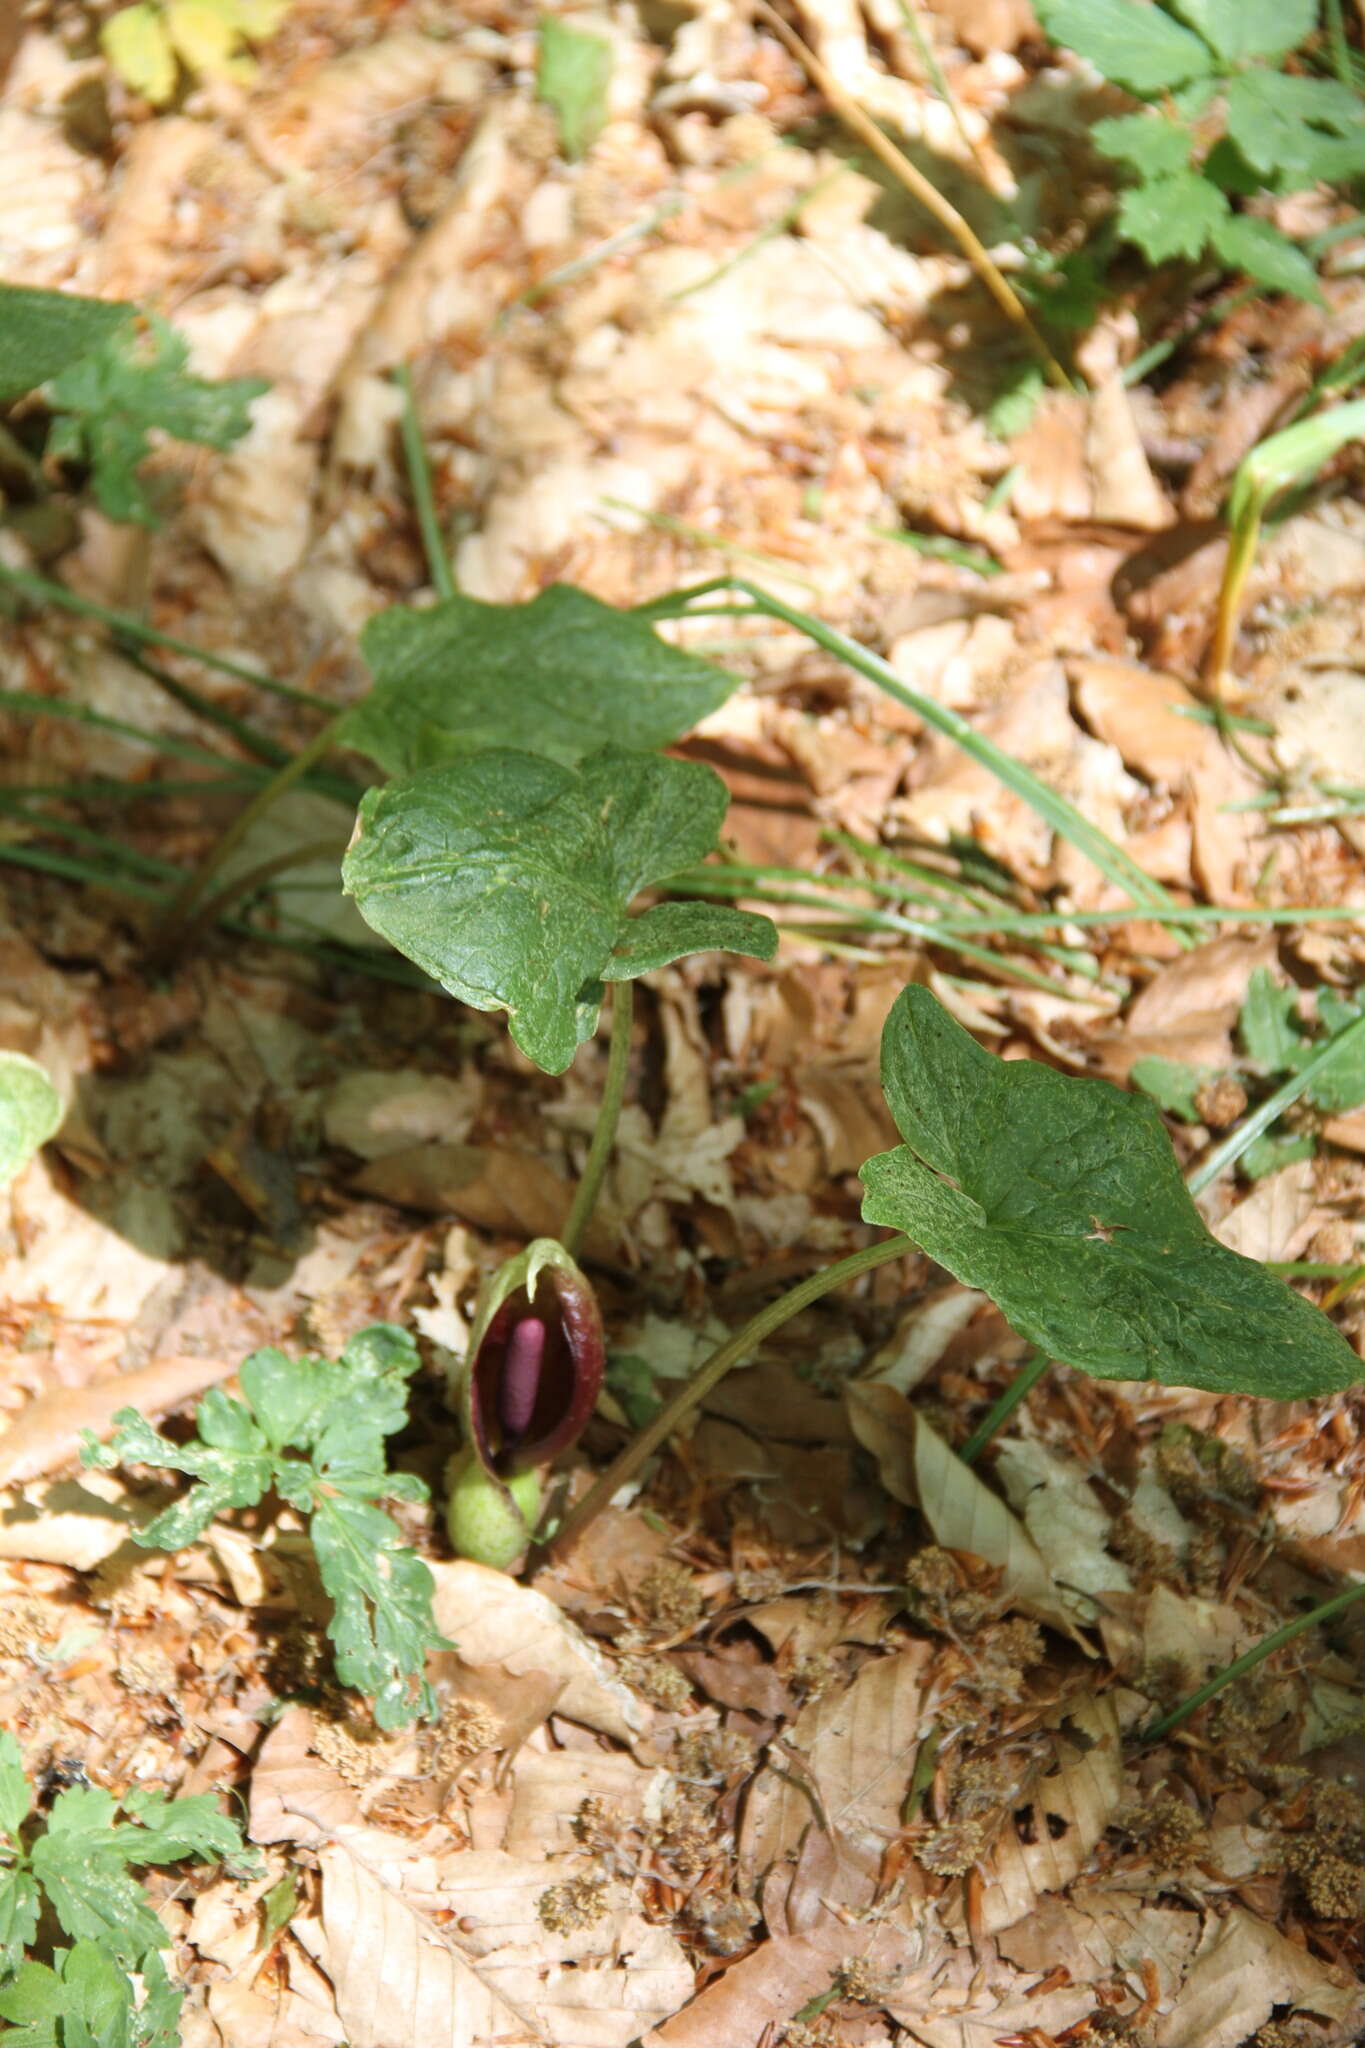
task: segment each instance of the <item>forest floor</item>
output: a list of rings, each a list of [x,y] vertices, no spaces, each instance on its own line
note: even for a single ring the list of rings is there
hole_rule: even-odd
[[[436,1485],[456,1434],[440,1393],[484,1274],[562,1219],[591,1125],[605,1042],[550,1080],[515,1052],[499,1020],[325,957],[325,941],[371,944],[326,853],[247,905],[274,945],[198,930],[155,972],[153,914],[128,894],[0,864],[0,1041],[44,1060],[69,1104],[60,1136],[3,1197],[0,1710],[36,1782],[228,1792],[266,1860],[255,1881],[201,1869],[154,1887],[195,2048],[430,2048],[445,2041],[561,2048],[1049,2048],[1335,2048],[1365,2030],[1365,1608],[1308,1636],[1160,1743],[1140,1731],[1264,1634],[1365,1573],[1360,1395],[1280,1404],[1048,1373],[974,1475],[951,1460],[936,1494],[912,1471],[913,1413],[960,1446],[1024,1353],[991,1304],[912,1257],[819,1304],[716,1390],[695,1422],[569,1554],[516,1583],[451,1558],[437,1509],[401,1511],[437,1580],[439,1726],[387,1737],[325,1679],[322,1600],[291,1517],[228,1520],[172,1559],[130,1544],[154,1486],[76,1468],[73,1446],[130,1373],[149,1412],[171,1413],[265,1342],[327,1354],[376,1318],[412,1327],[428,1364],[398,1461]],[[1350,922],[1256,922],[1264,908],[1361,904],[1365,824],[1323,811],[1321,783],[1365,786],[1365,517],[1348,462],[1265,540],[1238,649],[1240,748],[1194,710],[1227,541],[1217,511],[1236,465],[1365,323],[1365,287],[1342,259],[1323,308],[1249,296],[1200,327],[1218,293],[1186,272],[1136,273],[1079,347],[1090,390],[1003,405],[1017,345],[958,255],[857,150],[790,53],[732,2],[591,16],[615,52],[608,125],[573,165],[534,90],[535,13],[500,1],[298,0],[249,81],[202,84],[159,113],[112,80],[77,0],[31,13],[0,93],[0,273],[132,301],[174,320],[203,375],[266,378],[250,435],[228,454],[158,453],[156,531],[85,518],[52,572],[75,593],[334,701],[364,692],[357,633],[379,608],[431,595],[399,442],[394,365],[409,362],[459,588],[507,603],[561,580],[623,605],[733,570],[857,637],[1071,800],[1182,902],[1244,910],[1194,943],[1132,916],[960,952],[875,920],[945,882],[1012,909],[1116,910],[1120,893],[988,771],[784,626],[709,619],[691,633],[746,680],[684,748],[725,774],[737,858],[826,877],[831,908],[790,902],[776,963],[694,960],[644,983],[620,1143],[589,1250],[612,1345],[665,1389],[783,1285],[867,1241],[855,1168],[896,1138],[877,1083],[880,1027],[899,988],[918,980],[1000,1054],[1124,1081],[1140,1058],[1220,1075],[1169,1127],[1190,1164],[1268,1083],[1239,1026],[1266,974],[1311,1025],[1315,992],[1359,986],[1365,931]],[[919,11],[963,112],[968,151],[896,10],[799,0],[795,19],[847,91],[920,141],[954,191],[1054,223],[1098,180],[1084,137],[1106,94],[1048,59],[1025,0],[935,0]],[[6,628],[0,681],[163,734],[166,750],[66,719],[6,719],[5,783],[122,777],[126,800],[79,814],[156,863],[201,860],[241,800],[229,790],[138,797],[184,742],[233,747],[87,621],[46,609]],[[1349,1268],[1365,1258],[1365,1112],[1298,1109],[1258,1178],[1224,1174],[1202,1201],[1217,1236],[1255,1259]],[[307,709],[164,654],[205,696],[291,747],[317,730]],[[347,840],[348,813],[314,795],[283,803],[237,855],[242,875],[298,843]],[[580,1489],[625,1440],[618,1381],[574,1459]],[[1365,1293],[1302,1279],[1359,1346]],[[920,864],[901,901],[867,888],[880,847]],[[1144,382],[1121,373],[1153,336],[1176,344]],[[9,849],[57,844],[7,810]]]

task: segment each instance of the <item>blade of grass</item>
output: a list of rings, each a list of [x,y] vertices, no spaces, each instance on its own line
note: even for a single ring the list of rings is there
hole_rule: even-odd
[[[1231,1684],[1250,1673],[1269,1657],[1311,1629],[1318,1627],[1343,1612],[1365,1595],[1365,1581],[1361,1581],[1275,1631],[1232,1662],[1181,1703],[1139,1732],[1136,1739],[1144,1744],[1153,1742],[1170,1733]]]
[[[63,585],[31,571],[20,571],[0,563],[0,587],[8,587],[40,606],[51,606],[97,622],[136,646],[159,646],[274,695],[325,713],[337,711],[340,707],[324,697],[281,682],[253,668],[166,634],[129,614],[78,596]]]
[[[1024,801],[1057,833],[1079,849],[1103,875],[1142,906],[1176,909],[1166,891],[1068,801],[954,711],[908,687],[885,660],[815,617],[787,604],[761,588],[734,577],[674,593],[638,608],[655,618],[685,615],[689,600],[725,584],[747,598],[758,613],[783,620],[914,712],[922,721],[954,741]]]
[[[0,709],[36,719],[51,718],[75,723],[141,744],[171,757],[202,762],[220,769],[225,765],[224,756],[197,743],[172,735],[157,733],[64,699],[49,698],[33,692],[0,690]],[[268,769],[243,763],[238,765],[238,772],[258,785],[271,779]]]
[[[1319,1051],[1208,1153],[1185,1180],[1192,1195],[1202,1192],[1227,1168],[1234,1165],[1279,1116],[1301,1098],[1326,1069],[1337,1063],[1344,1053],[1365,1046],[1365,1017],[1361,1017],[1331,1038]]]
[[[422,434],[411,368],[405,362],[394,369],[392,375],[402,395],[401,436],[414,508],[425,551],[431,583],[439,600],[449,600],[457,594],[454,576],[436,508],[430,464]]]
[[[926,535],[907,529],[891,528],[873,524],[866,530],[875,537],[906,547],[928,558],[940,560],[973,572],[983,577],[991,577],[1004,573],[1004,566],[987,552],[943,535]]]
[[[667,514],[660,513],[611,496],[603,496],[599,502],[615,510],[626,512],[659,530],[697,546],[709,549],[768,570],[797,587],[816,593],[816,585],[781,559],[727,540],[721,536]]]

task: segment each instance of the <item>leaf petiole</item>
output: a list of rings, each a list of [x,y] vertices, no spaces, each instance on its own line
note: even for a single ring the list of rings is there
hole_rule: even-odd
[[[614,1142],[625,1090],[633,1021],[633,981],[626,980],[612,983],[611,1034],[607,1070],[590,1148],[564,1229],[562,1243],[571,1256],[576,1260],[601,1187]]]

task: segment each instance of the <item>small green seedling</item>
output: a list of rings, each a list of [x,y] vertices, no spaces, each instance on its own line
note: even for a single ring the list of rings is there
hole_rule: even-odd
[[[558,120],[562,153],[571,161],[582,158],[606,124],[608,95],[613,67],[613,51],[606,38],[552,14],[540,17],[536,80],[538,98],[552,108]]]
[[[184,1445],[171,1442],[131,1408],[115,1416],[119,1431],[107,1449],[88,1437],[81,1455],[87,1465],[141,1464],[189,1474],[196,1482],[184,1497],[154,1518],[135,1538],[143,1546],[177,1551],[198,1539],[219,1512],[253,1506],[272,1492],[305,1516],[322,1584],[334,1607],[328,1627],[340,1680],[372,1697],[377,1725],[393,1729],[435,1709],[424,1666],[428,1650],[447,1647],[432,1619],[433,1575],[376,1502],[385,1499],[423,1501],[428,1491],[416,1476],[386,1470],[385,1442],[407,1419],[407,1382],[420,1365],[413,1338],[396,1327],[378,1324],[355,1335],[336,1360],[291,1358],[273,1348],[255,1352],[240,1369],[243,1401],[212,1388],[199,1405],[196,1436]]]
[[[1360,96],[1342,82],[1284,70],[1285,60],[1315,33],[1320,17],[1316,0],[1036,0],[1039,19],[1050,37],[1084,57],[1108,80],[1147,104],[1145,110],[1103,119],[1090,131],[1097,148],[1124,167],[1133,181],[1119,198],[1118,230],[1153,262],[1209,257],[1271,289],[1322,302],[1316,275],[1308,257],[1267,219],[1237,207],[1245,199],[1303,191],[1322,181],[1348,183],[1365,170],[1365,124]]]
[[[120,79],[156,107],[173,99],[183,75],[226,79],[239,84],[250,84],[256,68],[248,46],[265,41],[277,31],[293,0],[164,0],[138,0],[136,4],[119,9],[104,22],[100,39],[104,54]]]
[[[1208,1091],[1223,1078],[1275,1084],[1275,1115],[1240,1151],[1237,1163],[1248,1178],[1256,1179],[1290,1162],[1315,1155],[1318,1140],[1311,1129],[1286,1136],[1277,1121],[1291,1102],[1301,1100],[1323,1115],[1337,1115],[1365,1104],[1365,1034],[1355,1028],[1362,1017],[1361,1005],[1325,987],[1313,996],[1317,1032],[1303,1020],[1298,990],[1279,986],[1264,967],[1252,975],[1237,1026],[1246,1061],[1240,1067],[1221,1070],[1160,1058],[1139,1059],[1131,1070],[1130,1080],[1169,1114],[1187,1123],[1201,1122]],[[1330,1047],[1335,1055],[1323,1066],[1322,1056]]]
[[[51,418],[42,452],[45,465],[69,465],[87,474],[90,489],[101,510],[114,521],[155,524],[154,507],[137,473],[157,433],[224,451],[249,430],[251,402],[269,387],[259,379],[204,380],[187,372],[188,346],[163,320],[142,316],[130,305],[0,284],[0,405],[39,390]],[[6,441],[12,456],[26,468],[29,494],[41,498],[48,489],[43,466],[27,455],[24,423],[16,422]]]
[[[133,1791],[121,1801],[99,1786],[74,1786],[59,1792],[41,1827],[32,1816],[32,1794],[14,1734],[0,1731],[0,2016],[6,2023],[5,2039],[17,2048],[175,2048],[183,1993],[169,1976],[162,1954],[170,1938],[133,1872],[190,1861],[224,1862],[244,1876],[260,1861],[211,1794],[169,1800],[156,1791]],[[36,1946],[45,1908],[72,1946],[48,1948],[49,1962],[24,1954]]]
[[[20,1053],[0,1051],[0,1188],[13,1179],[57,1130],[64,1114],[61,1101],[46,1072],[37,1062]]]
[[[1225,507],[1231,540],[1219,593],[1213,636],[1206,668],[1207,685],[1215,702],[1222,705],[1228,695],[1233,652],[1246,582],[1254,561],[1264,515],[1276,498],[1294,486],[1307,482],[1343,448],[1365,435],[1365,402],[1363,398],[1306,419],[1263,441],[1240,463]]]

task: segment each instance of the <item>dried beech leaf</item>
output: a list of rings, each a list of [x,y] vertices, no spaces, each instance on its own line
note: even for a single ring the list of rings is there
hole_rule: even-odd
[[[403,1864],[422,1852],[421,1840],[386,1832],[365,1823],[356,1794],[329,1765],[310,1752],[315,1726],[314,1716],[303,1707],[289,1709],[264,1741],[252,1774],[248,1835],[256,1843],[290,1842],[313,1848],[341,1840],[377,1868],[388,1869]]]
[[[1047,1738],[1048,1752],[1038,1776],[1031,1779],[1012,1818],[984,1861],[982,1924],[987,1933],[997,1933],[1016,1924],[1047,1895],[1060,1890],[1079,1874],[1119,1807],[1122,1796],[1122,1769],[1119,1734],[1113,1704],[1106,1696],[1070,1705]]]
[[[849,1687],[808,1703],[789,1727],[780,1753],[774,1753],[750,1789],[741,1836],[741,1860],[748,1874],[758,1875],[796,1848],[810,1824],[828,1828],[841,1844],[875,1868],[888,1842],[897,1835],[919,1745],[928,1644],[916,1643],[898,1654],[868,1663]],[[792,1768],[798,1758],[805,1770]]]
[[[40,1476],[78,1457],[83,1430],[89,1430],[102,1439],[112,1434],[114,1413],[130,1405],[151,1420],[235,1374],[236,1363],[198,1356],[172,1356],[139,1370],[102,1379],[80,1388],[58,1388],[31,1401],[0,1439],[0,1487],[15,1484]]]
[[[515,1675],[535,1669],[566,1681],[556,1710],[570,1719],[626,1742],[644,1733],[652,1723],[652,1710],[616,1677],[608,1661],[551,1601],[499,1572],[466,1560],[431,1566],[437,1583],[432,1605],[436,1626],[456,1647],[464,1663],[474,1666],[499,1665]]]
[[[847,1387],[850,1417],[862,1444],[877,1458],[883,1484],[894,1497],[922,1508],[937,1543],[947,1549],[970,1552],[1002,1570],[1002,1586],[1014,1607],[1067,1633],[1077,1641],[1076,1616],[1087,1612],[1086,1602],[1076,1607],[1055,1580],[1021,1522],[998,1495],[985,1485],[893,1387],[864,1381]]]
[[[838,1967],[854,1960],[863,1961],[875,1976],[892,1986],[919,1965],[923,1940],[916,1934],[889,1927],[847,1926],[832,1918],[823,1926],[809,1933],[772,1938],[709,1983],[699,1996],[658,2029],[644,2036],[641,2048],[742,2048],[771,2039],[804,2005],[828,1991]]]
[[[1235,1906],[1224,1920],[1209,1922],[1205,1947],[1190,1971],[1173,2008],[1160,2019],[1153,2036],[1155,2048],[1235,2048],[1270,2019],[1273,2008],[1285,2006],[1339,2022],[1365,2019],[1365,1995],[1350,1983],[1346,1972],[1332,1970],[1260,1919]]]
[[[474,1967],[407,1903],[344,1846],[322,1849],[323,1911],[330,1970],[349,2048],[546,2048],[549,2037],[515,2011],[484,1983]]]

